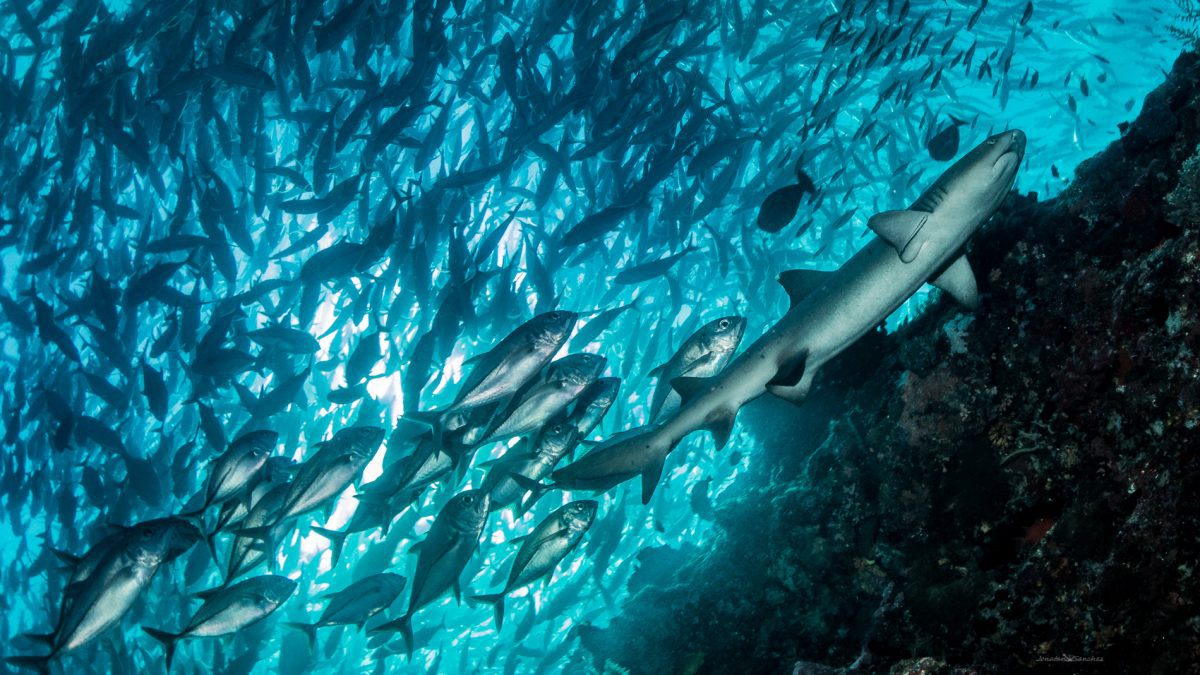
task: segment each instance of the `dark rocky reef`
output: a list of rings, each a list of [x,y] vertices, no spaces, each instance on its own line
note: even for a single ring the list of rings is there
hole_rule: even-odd
[[[741,427],[763,444],[748,473],[716,499],[716,531],[701,550],[681,551],[665,581],[637,588],[611,625],[580,632],[598,667],[611,663],[634,672],[939,673],[1048,671],[1069,672],[1186,673],[1200,665],[1200,291],[1200,56],[1181,55],[1164,84],[1147,97],[1143,112],[1107,150],[1080,166],[1071,188],[1052,202],[1016,195],[972,243],[969,256],[985,295],[982,310],[967,316],[944,298],[894,334],[873,333],[825,369],[815,394],[801,411],[766,397],[741,412]]]

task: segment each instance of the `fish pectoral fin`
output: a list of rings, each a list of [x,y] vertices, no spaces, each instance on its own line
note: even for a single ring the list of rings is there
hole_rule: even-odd
[[[641,478],[642,493],[641,494],[643,505],[648,504],[661,477],[664,467],[665,457],[658,459],[642,473]]]
[[[978,307],[979,301],[977,285],[975,275],[964,254],[952,262],[937,278],[933,279],[930,283],[948,294],[965,307],[972,310]]]
[[[868,222],[868,227],[895,248],[904,263],[912,262],[917,256],[924,241],[921,234],[930,214],[925,212],[905,210],[903,211],[885,211],[872,216]]]
[[[717,353],[709,351],[693,361],[682,371],[681,376],[687,376],[691,377],[689,373],[711,369],[714,364],[720,357]]]
[[[828,279],[832,272],[806,269],[795,269],[782,272],[777,279],[789,297],[790,307],[794,307]]]
[[[728,442],[731,436],[734,424],[737,408],[732,409],[723,409],[714,411],[706,420],[705,429],[711,433],[716,445],[717,451],[723,449]]]
[[[681,405],[686,405],[690,400],[695,398],[707,389],[712,378],[700,377],[694,377],[680,376],[672,379],[670,383],[673,390],[677,392],[681,398]]]

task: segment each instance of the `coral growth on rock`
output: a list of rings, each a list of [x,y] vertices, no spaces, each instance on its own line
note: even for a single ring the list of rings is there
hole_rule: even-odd
[[[974,241],[968,254],[984,294],[984,307],[969,320],[946,298],[893,334],[873,333],[824,369],[817,389],[802,411],[766,397],[743,411],[740,422],[761,446],[745,475],[715,501],[715,540],[702,550],[681,552],[667,578],[638,587],[610,626],[583,632],[583,643],[596,659],[640,673],[685,672],[905,673],[1014,672],[1041,665],[1085,672],[1184,673],[1200,662],[1200,285],[1200,59],[1185,53],[1116,143],[1080,167],[1073,185],[1055,201],[1016,195]]]

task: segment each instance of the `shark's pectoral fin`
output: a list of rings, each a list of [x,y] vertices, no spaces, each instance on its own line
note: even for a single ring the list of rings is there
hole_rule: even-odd
[[[792,403],[798,406],[803,404],[807,397],[811,389],[817,370],[816,368],[806,369],[798,381],[791,385],[777,384],[772,383],[767,385],[768,392],[776,396]]]
[[[924,242],[921,234],[930,214],[925,212],[904,210],[906,211],[885,211],[872,216],[868,222],[868,227],[895,248],[904,263],[912,262],[917,256]]]
[[[706,420],[705,429],[711,433],[716,446],[717,450],[723,449],[731,437],[737,409],[724,409],[714,411]]]
[[[701,394],[708,388],[711,378],[680,376],[672,379],[670,383],[673,390],[677,392],[681,398],[681,405],[687,404],[689,400],[693,399]]]
[[[979,301],[977,286],[975,276],[965,255],[959,257],[948,266],[937,278],[933,279],[930,283],[948,294],[967,308],[972,310],[978,307]]]
[[[795,269],[782,272],[778,277],[778,281],[787,293],[790,303],[790,307],[794,307],[798,304],[814,290],[826,281],[831,272],[805,269]]]
[[[768,383],[768,389],[772,386],[790,387],[796,385],[806,373],[808,354],[808,350],[804,350],[788,363],[778,370],[775,376]]]
[[[661,458],[656,461],[642,473],[641,480],[642,493],[641,494],[643,505],[648,504],[661,477],[664,467],[665,458]]]

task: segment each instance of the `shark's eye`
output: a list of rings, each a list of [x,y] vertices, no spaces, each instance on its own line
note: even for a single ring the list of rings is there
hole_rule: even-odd
[[[998,139],[994,138],[989,138],[987,142],[988,145],[995,145]]]

